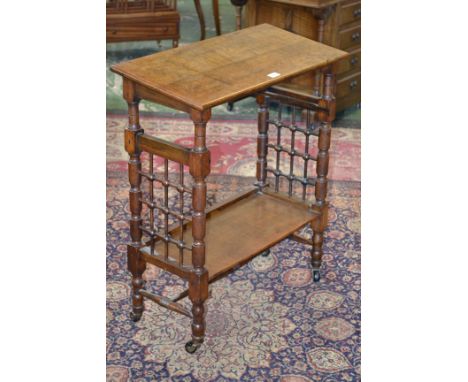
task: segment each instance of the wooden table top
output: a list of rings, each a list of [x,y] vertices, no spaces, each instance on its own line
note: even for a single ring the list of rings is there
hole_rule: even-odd
[[[268,24],[263,24],[177,48],[168,50],[114,65],[111,70],[169,99],[173,99],[196,110],[204,110],[256,92],[295,76],[329,64],[346,57],[348,53],[283,30]]]

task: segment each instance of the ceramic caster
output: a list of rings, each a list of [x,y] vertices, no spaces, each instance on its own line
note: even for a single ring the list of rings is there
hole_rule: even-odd
[[[313,281],[316,282],[320,281],[320,271],[318,270],[314,270],[313,273]]]
[[[268,249],[266,250],[260,254],[262,257],[267,257],[270,253],[270,249]]]
[[[137,322],[141,319],[142,313],[137,314],[133,312],[131,312],[130,315],[130,317],[133,322]]]
[[[190,341],[185,344],[185,349],[188,353],[193,354],[201,345],[201,343],[197,343],[192,341]]]

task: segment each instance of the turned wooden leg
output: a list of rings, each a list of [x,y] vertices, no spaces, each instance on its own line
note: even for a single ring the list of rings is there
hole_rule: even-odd
[[[262,94],[256,96],[258,107],[258,124],[257,147],[257,152],[256,175],[257,180],[256,184],[260,192],[264,188],[266,184],[267,168],[267,155],[268,133],[268,120],[269,116],[268,109],[268,100],[266,96]]]
[[[139,112],[138,107],[139,101],[132,97],[131,87],[128,83],[124,83],[124,88],[127,96],[129,119],[129,125],[125,132],[125,148],[129,155],[128,167],[129,181],[130,185],[129,198],[131,216],[130,217],[130,229],[131,243],[127,246],[128,262],[128,268],[132,275],[132,310],[131,317],[134,322],[140,319],[144,309],[143,300],[143,296],[138,292],[144,287],[144,281],[141,276],[145,270],[146,265],[144,261],[140,258],[139,251],[142,245],[141,241],[142,237],[141,224],[142,220],[141,213],[142,208],[141,197],[141,178],[140,173],[141,169],[140,152],[137,142],[137,135],[144,133],[139,123]]]
[[[145,261],[140,258],[139,254],[138,249],[130,245],[128,247],[128,268],[132,275],[132,311],[130,314],[130,318],[135,322],[139,321],[141,317],[144,310],[143,297],[140,293],[140,291],[144,286],[144,281],[142,277],[143,273],[146,269],[146,265]]]
[[[218,0],[212,0],[213,13],[216,31],[217,36],[221,35],[220,14],[219,16],[219,5]]]
[[[205,38],[205,22],[203,10],[201,5],[200,0],[194,0],[194,2],[197,14],[199,19],[200,25],[200,40],[204,40]]]
[[[324,81],[324,92],[323,99],[331,113],[318,113],[317,117],[320,124],[318,143],[318,156],[316,170],[317,177],[316,178],[315,192],[316,206],[319,210],[321,214],[320,218],[314,220],[311,225],[313,230],[313,236],[312,263],[314,282],[320,281],[320,275],[319,271],[322,260],[323,235],[328,223],[328,216],[327,218],[328,206],[326,201],[328,181],[327,179],[329,160],[329,152],[331,136],[331,123],[334,118],[335,103],[334,96],[334,76],[330,73],[326,73]]]
[[[210,153],[206,146],[206,125],[211,115],[211,111],[209,110],[204,112],[194,111],[190,114],[195,126],[195,133],[194,146],[191,153],[189,162],[190,172],[193,178],[192,197],[192,235],[193,239],[192,250],[192,263],[193,269],[189,281],[189,297],[192,303],[192,340],[186,344],[186,350],[191,353],[195,352],[204,340],[206,324],[205,319],[206,311],[204,303],[208,296],[208,271],[204,268],[205,262],[205,243],[204,241],[206,229],[206,198],[207,188],[205,180],[210,171]]]

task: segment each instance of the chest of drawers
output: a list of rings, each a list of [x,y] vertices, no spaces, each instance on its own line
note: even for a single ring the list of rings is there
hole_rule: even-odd
[[[337,70],[337,111],[341,110],[360,103],[361,75],[361,0],[248,0],[246,7],[246,19],[247,27],[264,23],[268,23],[303,36],[349,52],[350,56],[339,63]],[[316,76],[310,73],[291,80],[287,85],[291,90],[301,93],[313,93]]]

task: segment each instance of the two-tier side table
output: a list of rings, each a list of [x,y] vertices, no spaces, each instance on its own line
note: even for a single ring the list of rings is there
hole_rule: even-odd
[[[314,280],[318,282],[322,253],[323,233],[327,224],[327,180],[331,127],[335,114],[335,96],[334,64],[347,53],[269,25],[264,24],[115,65],[111,69],[123,77],[123,93],[129,108],[129,125],[125,132],[125,148],[129,154],[130,242],[128,246],[128,268],[132,275],[132,319],[138,322],[144,310],[143,299],[146,298],[192,319],[192,340],[186,344],[186,350],[192,353],[203,343],[205,332],[205,301],[209,297],[208,284],[288,237],[312,247],[311,254]],[[211,108],[247,95],[255,95],[259,106],[257,148],[256,181],[252,188],[219,204],[207,208],[207,189],[206,178],[210,172],[210,151],[206,145],[207,125],[211,115]],[[145,134],[139,122],[139,102],[141,98],[189,113],[194,125],[193,147],[187,147]],[[188,281],[188,290],[175,299],[155,295],[146,289],[142,276],[149,262]],[[320,95],[294,98],[282,88],[275,89],[274,85],[298,75],[319,69],[322,74]],[[304,126],[294,121],[287,123],[281,120],[280,111],[276,120],[270,119],[268,105],[273,101],[312,111]],[[268,143],[268,127],[274,123],[277,132],[273,143]],[[309,225],[313,231],[312,240],[305,237],[297,231]],[[192,305],[191,311],[176,301],[188,295]],[[184,166],[192,176],[192,187],[184,184]],[[158,172],[153,168],[155,157],[162,157],[163,169]],[[309,162],[316,162],[316,176],[310,177],[307,171]],[[304,171],[299,175],[295,171],[295,161],[304,161]],[[279,164],[281,156],[289,158],[288,170]],[[311,155],[312,138],[318,143],[317,155]],[[299,134],[305,139],[305,147],[298,147]],[[271,166],[268,157],[269,150],[277,163]],[[307,191],[310,186],[315,189],[311,200]],[[170,191],[176,195],[176,205],[170,200]],[[287,183],[286,192],[279,186],[280,182]],[[287,143],[282,140],[287,132],[289,136]],[[154,192],[159,191],[162,196],[156,199]],[[149,162],[142,166],[143,155]]]

